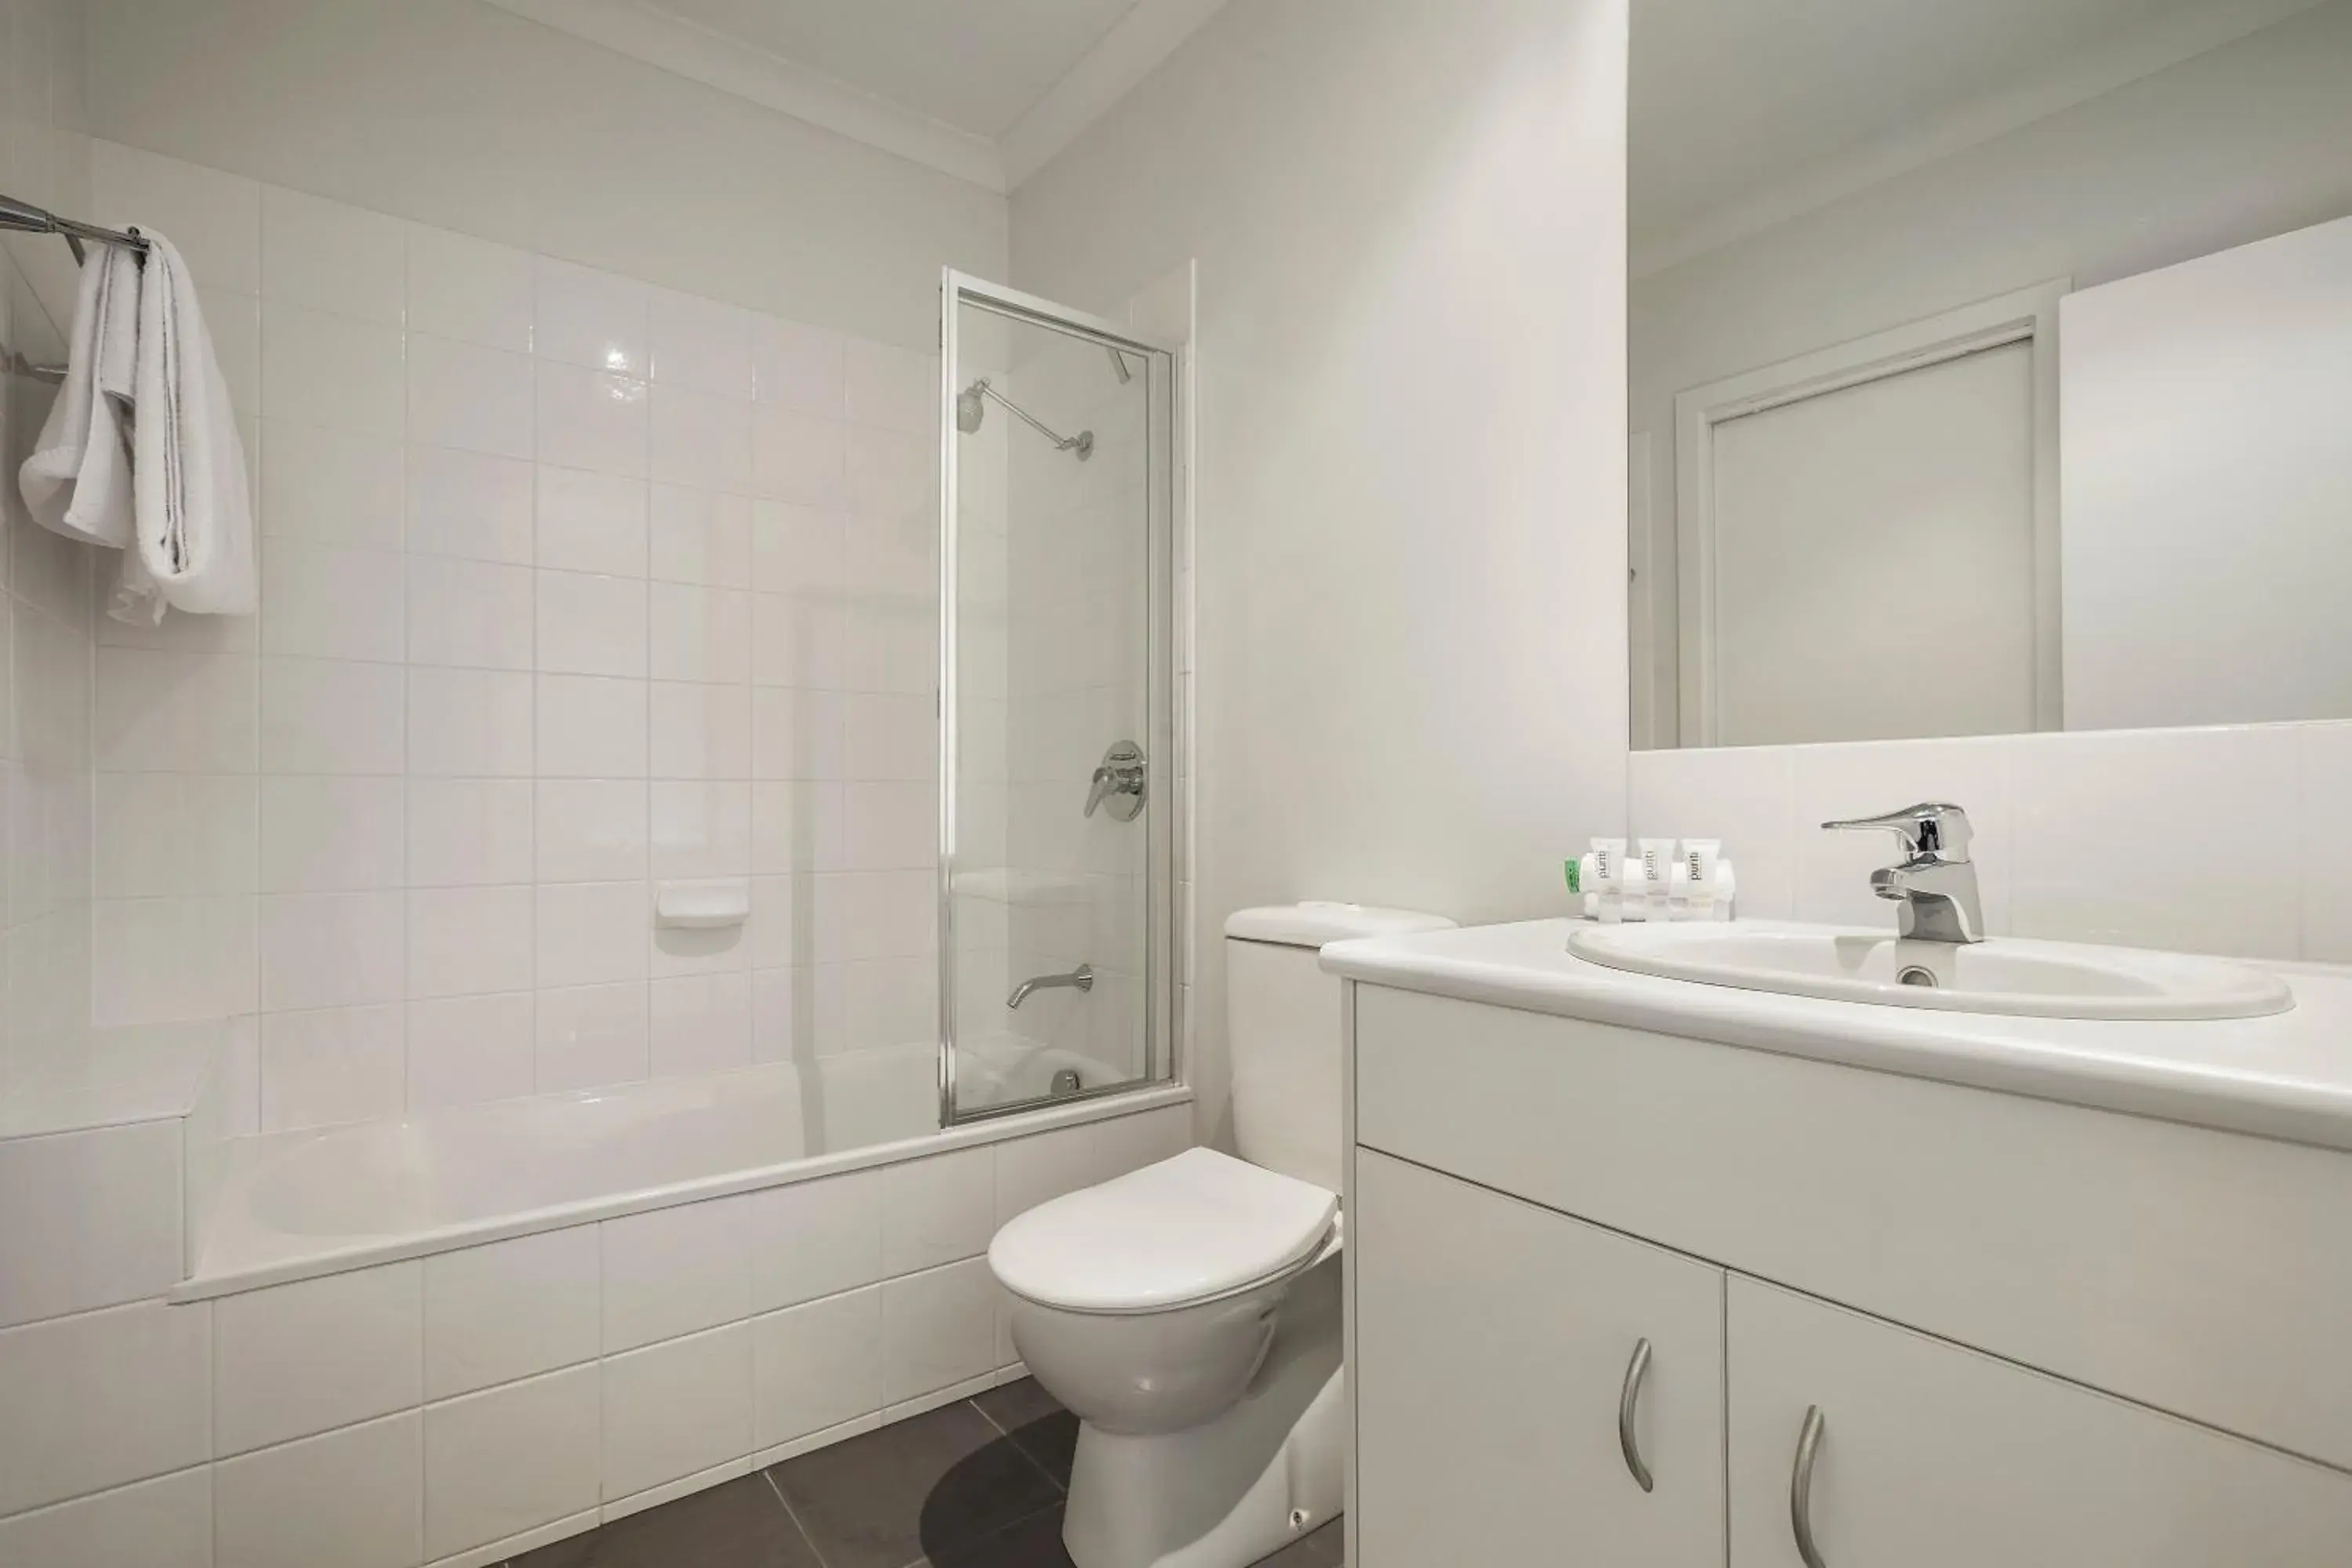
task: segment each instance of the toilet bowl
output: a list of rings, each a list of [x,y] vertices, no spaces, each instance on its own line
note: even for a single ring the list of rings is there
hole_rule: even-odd
[[[1443,918],[1331,903],[1241,911],[1227,922],[1228,1016],[1237,1157],[1198,1147],[1111,1181],[1051,1200],[1007,1222],[991,1245],[990,1265],[1008,1295],[1012,1339],[1031,1373],[1081,1421],[1065,1516],[1064,1544],[1076,1568],[1244,1568],[1334,1518],[1343,1506],[1344,1393],[1342,1361],[1339,982],[1321,973],[1315,957],[1325,941],[1450,925]]]

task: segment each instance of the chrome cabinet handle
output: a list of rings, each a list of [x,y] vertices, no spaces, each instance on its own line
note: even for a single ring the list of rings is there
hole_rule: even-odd
[[[1825,1423],[1819,1405],[1808,1407],[1797,1446],[1790,1489],[1790,1518],[1795,1542],[1805,1568],[1826,1568],[1814,1539],[1811,1513],[1811,1480],[1816,1456]]]
[[[1639,1450],[1634,1424],[1640,1394],[1652,1356],[1652,1343],[1645,1337],[1638,1341],[1623,1379],[1618,1418],[1618,1430],[1623,1459],[1634,1480],[1646,1494],[1654,1489],[1654,1479]]]

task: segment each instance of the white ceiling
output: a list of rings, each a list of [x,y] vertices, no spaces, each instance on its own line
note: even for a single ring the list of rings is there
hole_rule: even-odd
[[[1629,218],[1636,273],[1654,270],[2093,97],[2273,24],[2319,0],[1633,0]]]
[[[491,4],[993,189],[1007,190],[1047,162],[1089,123],[1175,50],[1225,0],[488,0]]]

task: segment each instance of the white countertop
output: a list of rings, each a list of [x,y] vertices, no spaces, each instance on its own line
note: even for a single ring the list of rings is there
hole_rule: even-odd
[[[1321,951],[1325,969],[1360,982],[2281,1139],[2352,1151],[2352,970],[2315,964],[2260,963],[2287,977],[2297,1000],[2292,1010],[2268,1016],[2215,1021],[2098,1021],[2001,1016],[1794,996],[1637,974],[1590,963],[1567,952],[1567,937],[1580,922],[1563,919],[1334,942]]]

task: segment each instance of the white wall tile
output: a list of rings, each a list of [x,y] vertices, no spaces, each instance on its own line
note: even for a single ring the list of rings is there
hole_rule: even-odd
[[[517,353],[528,353],[532,349],[533,321],[532,264],[527,252],[445,230],[411,224],[407,229],[407,315],[410,331]]]
[[[752,793],[752,869],[761,875],[845,868],[846,861],[845,786],[833,782],[787,782],[755,783]]]
[[[1191,1107],[1176,1106],[1113,1119],[1093,1125],[1100,1167],[1095,1181],[1105,1181],[1171,1157],[1194,1144]]]
[[[651,486],[649,573],[656,580],[740,589],[751,587],[751,503],[750,497],[660,483]]]
[[[1104,1179],[1100,1172],[1100,1143],[1096,1124],[1087,1124],[1011,1140],[996,1146],[994,1207],[994,1225],[998,1227],[1040,1204],[1094,1184]]]
[[[418,1405],[422,1396],[422,1266],[413,1260],[341,1273],[226,1298],[215,1303],[214,1433],[220,1455],[242,1453]]]
[[[839,418],[845,414],[845,353],[843,337],[832,331],[772,317],[755,317],[753,331],[754,373],[757,400],[802,412]]]
[[[213,287],[256,295],[262,288],[261,187],[257,181],[104,140],[90,142],[93,221],[110,227],[145,223],[172,237],[192,271]]]
[[[537,574],[536,612],[537,668],[542,671],[564,674],[644,678],[647,668],[647,584],[640,578],[622,578],[541,569]]]
[[[852,421],[920,436],[935,431],[940,419],[940,373],[938,357],[861,339],[849,339],[845,347],[845,416]]]
[[[90,952],[92,956],[91,1023],[100,1027],[164,1020],[232,1016],[253,1011],[257,1005],[257,905],[250,896],[100,900],[92,908]]]
[[[717,396],[668,385],[658,385],[650,395],[650,471],[656,481],[707,489],[740,490],[748,488],[751,480],[753,406],[747,398]]]
[[[533,457],[535,423],[532,360],[527,355],[414,333],[408,338],[406,407],[409,441],[514,458]]]
[[[405,401],[402,332],[395,327],[362,321],[272,300],[265,301],[262,311],[264,414],[268,419],[308,422],[356,433],[398,438],[404,434]]]
[[[883,1278],[881,1246],[883,1173],[877,1168],[769,1188],[751,1194],[751,1219],[753,1310],[765,1312],[874,1283]]]
[[[411,1568],[421,1561],[422,1469],[421,1414],[413,1411],[222,1462],[215,1472],[215,1568],[310,1568],[331,1562],[341,1568]]]
[[[620,1498],[749,1454],[752,1447],[751,1332],[749,1323],[740,1323],[612,1358],[604,1363],[603,1439],[603,1491],[607,1500]]]
[[[818,1300],[756,1319],[753,1323],[754,1442],[763,1448],[814,1433],[876,1410],[882,1405],[882,1308],[880,1289],[872,1288]]]
[[[643,1079],[648,1072],[647,986],[641,981],[540,990],[536,997],[535,1084],[539,1093]]]
[[[517,565],[443,557],[412,556],[406,560],[407,658],[415,664],[512,669],[530,669],[533,658],[534,576],[530,569]]]
[[[656,680],[649,687],[648,768],[652,777],[675,779],[749,778],[752,767],[751,693],[748,686],[722,686]]]
[[[2352,847],[2339,834],[2306,834],[2294,861],[2299,868],[2303,958],[2315,962],[2352,963]],[[2298,820],[2306,823],[2329,821],[2338,802],[2352,797],[2352,723],[2336,722],[2306,725],[2298,730]]]
[[[937,863],[939,837],[939,805],[937,786],[928,780],[920,782],[854,783],[844,786],[845,853],[842,864],[845,868],[884,870],[928,868]]]
[[[1631,752],[1628,832],[1635,836],[1718,838],[1738,877],[1737,912],[1746,918],[1794,919],[1796,878],[1793,827],[1793,747],[1732,748],[1678,749]]]
[[[739,973],[668,976],[649,983],[649,1075],[656,1078],[695,1075],[732,1070],[752,1065],[751,994],[748,975]]]
[[[751,694],[752,767],[755,780],[833,780],[844,777],[844,702],[840,694],[800,689],[755,687]]]
[[[888,1281],[882,1286],[884,1335],[884,1396],[887,1404],[907,1400],[980,1376],[996,1367],[996,1286],[985,1258],[975,1258]]]
[[[411,552],[520,564],[531,563],[534,553],[534,467],[529,462],[476,453],[414,446],[408,449],[406,544]]]
[[[403,559],[396,552],[286,538],[267,539],[261,552],[262,647],[268,653],[331,658],[397,662],[403,658]]]
[[[533,892],[527,885],[413,889],[406,896],[408,994],[419,997],[506,992],[530,988],[533,979]]]
[[[262,293],[266,299],[399,327],[404,322],[405,274],[403,226],[396,220],[373,211],[268,184],[261,191]]]
[[[261,662],[261,765],[264,772],[282,773],[396,774],[404,771],[404,671],[401,667],[306,658],[266,658]]]
[[[404,986],[404,895],[396,891],[271,895],[260,900],[259,939],[262,1009],[270,1012],[350,1005],[401,1000]]]
[[[2013,933],[2248,956],[2294,956],[2300,943],[2298,900],[2272,867],[2248,852],[2190,855],[2116,856],[2116,843],[2251,846],[2295,836],[2293,815],[2297,786],[2297,731],[2283,726],[2158,732],[2129,731],[2017,738],[2011,760],[2017,842],[2011,923]]]
[[[533,785],[527,780],[411,779],[406,787],[407,884],[415,887],[515,884],[529,881],[532,877]]]
[[[537,771],[541,776],[624,778],[644,776],[647,764],[647,686],[644,680],[575,675],[542,674],[537,678]]]
[[[582,469],[542,465],[538,472],[536,561],[542,567],[616,576],[644,576],[648,567],[648,489],[644,480]]]
[[[259,720],[257,660],[243,655],[211,655],[102,646],[96,650],[96,685],[92,742],[96,765],[102,771],[160,771],[228,773],[256,771]]]
[[[656,582],[649,590],[649,673],[657,679],[745,684],[751,679],[751,595],[742,592]]]
[[[868,781],[921,781],[935,775],[938,760],[938,723],[931,697],[861,692],[849,694],[845,706],[847,777]]]
[[[537,365],[536,450],[541,463],[642,479],[647,476],[650,447],[649,400],[647,384],[629,377],[577,369],[541,359]]]
[[[437,1255],[424,1260],[425,1395],[437,1400],[593,1360],[600,1353],[600,1254],[597,1226],[589,1224]]]
[[[387,777],[270,776],[260,780],[260,890],[267,892],[353,890],[399,887],[404,882],[404,791],[401,779]]]
[[[570,364],[644,376],[650,370],[649,288],[638,281],[542,256],[536,258],[535,352],[542,357]]]
[[[931,515],[936,507],[937,478],[934,443],[918,436],[852,424],[848,428],[844,446],[845,482],[848,506],[860,519],[895,521]]]
[[[212,1477],[208,1468],[198,1468],[0,1521],[0,1562],[58,1568],[209,1568],[213,1559]]]
[[[534,678],[527,673],[417,668],[408,671],[407,747],[409,772],[414,776],[527,777],[534,771]]]
[[[2010,801],[2011,741],[1996,738],[1915,741],[1859,745],[1801,746],[1793,749],[1793,832],[1796,871],[1796,919],[1894,931],[1897,910],[1870,891],[1870,873],[1900,858],[1891,835],[1824,830],[1821,823],[1880,814],[1918,802],[1952,801],[1966,808],[1975,836],[1969,852],[1978,868],[1981,902],[1989,931],[1998,935],[2010,930],[2010,889],[2016,847]],[[1746,870],[1739,867],[1744,903]]]
[[[403,1010],[397,1004],[264,1015],[260,1022],[261,1129],[275,1131],[397,1116],[405,1104],[405,1032]]]
[[[847,497],[845,460],[846,427],[840,420],[764,403],[758,407],[753,426],[753,485],[759,494],[789,502],[819,507],[842,505]]]
[[[425,1556],[429,1560],[497,1542],[597,1505],[600,1489],[600,1373],[590,1364],[428,1407],[425,1414]]]
[[[174,773],[100,773],[95,780],[95,893],[101,898],[202,896],[253,890],[257,833],[257,781],[250,776]]]
[[[265,421],[260,428],[259,524],[265,535],[386,549],[398,549],[404,539],[404,448],[397,440],[383,436],[362,436],[303,422]]]
[[[747,875],[751,870],[751,786],[745,783],[705,783],[663,782],[651,785],[650,802],[652,874],[656,879],[721,878]]]
[[[529,1095],[535,1088],[535,997],[530,991],[499,994],[412,1000],[407,1005],[407,1101],[412,1111]]]
[[[170,1121],[154,1121],[40,1137],[0,1140],[0,1328],[160,1295],[178,1279],[181,1256],[179,1184],[182,1158],[179,1128]]]
[[[883,1260],[886,1276],[905,1274],[984,1252],[995,1229],[993,1146],[982,1146],[885,1166],[883,1192]]]
[[[656,1209],[604,1222],[600,1228],[603,1255],[603,1349],[607,1355],[737,1321],[750,1315],[751,1198],[745,1195]]]
[[[753,391],[752,316],[740,308],[664,288],[650,290],[651,377],[657,384],[679,386],[748,401]]]
[[[0,1331],[0,1515],[178,1469],[203,1461],[212,1452],[212,1309],[207,1303],[178,1308],[150,1301]]]
[[[541,883],[641,880],[648,874],[648,813],[646,784],[633,780],[545,779],[537,784],[537,840],[535,879]]]

